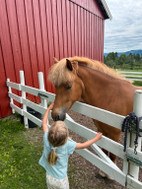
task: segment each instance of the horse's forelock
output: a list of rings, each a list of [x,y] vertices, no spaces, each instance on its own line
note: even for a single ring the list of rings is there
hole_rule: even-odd
[[[66,59],[62,59],[62,60],[52,66],[50,70],[49,75],[48,77],[51,82],[54,83],[55,86],[60,86],[60,85],[68,82],[72,82],[75,76],[74,74],[74,70],[73,72],[68,70],[68,68],[66,66]]]
[[[109,75],[118,78],[125,79],[113,70],[108,67],[104,64],[98,61],[92,60],[88,58],[84,57],[69,57],[71,58],[67,58],[74,64],[74,70],[70,72],[66,66],[66,58],[63,59],[58,62],[59,63],[54,64],[50,71],[49,75],[49,79],[50,79],[52,83],[54,83],[55,86],[58,86],[64,83],[71,82],[72,82],[77,72],[78,66],[75,66],[75,64],[80,62],[85,64],[88,67],[90,67],[101,71],[108,74]]]

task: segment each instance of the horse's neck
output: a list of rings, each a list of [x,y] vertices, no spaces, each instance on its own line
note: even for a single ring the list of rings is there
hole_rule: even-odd
[[[101,107],[105,109],[107,109],[108,105],[115,99],[115,100],[118,98],[120,102],[124,100],[123,97],[120,100],[120,94],[127,92],[126,89],[127,87],[129,91],[129,96],[131,99],[133,98],[134,88],[131,84],[126,81],[124,81],[120,79],[114,78],[108,75],[97,70],[95,70],[85,67],[79,66],[79,69],[78,74],[82,81],[83,81],[85,89],[82,95],[82,99],[85,100],[83,101],[94,106]]]
[[[82,95],[82,99],[87,103],[90,104],[92,103],[92,98],[94,99],[93,102],[94,103],[96,100],[96,102],[99,101],[101,96],[102,96],[103,92],[105,89],[108,84],[109,86],[109,82],[106,79],[104,75],[101,75],[99,71],[94,70],[87,67],[84,67],[80,66],[79,69],[79,73],[78,71],[79,76],[83,82],[85,90],[84,88],[84,90]],[[96,105],[96,103],[94,104],[92,105]]]

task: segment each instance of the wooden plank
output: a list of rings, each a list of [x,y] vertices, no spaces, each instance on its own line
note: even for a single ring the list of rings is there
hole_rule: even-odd
[[[85,27],[84,24],[85,21],[84,16],[85,18],[84,11],[85,10],[81,9],[81,18],[82,32],[82,40],[81,38],[82,42],[82,50],[81,55],[84,56],[85,56],[85,29],[84,31]]]
[[[72,107],[71,109],[82,114],[94,119],[98,120],[102,122],[110,125],[117,128],[121,129],[121,126],[123,121],[125,117],[126,116],[123,116],[113,113],[109,111],[105,110],[95,107],[92,106],[84,103],[76,102]]]
[[[12,40],[10,26],[10,22],[8,12],[8,4],[9,0],[8,1],[2,0],[0,3],[0,19],[1,26],[0,31],[1,41],[1,45],[3,53],[4,66],[5,68],[6,77],[10,78],[13,81],[17,81],[16,74],[15,64],[14,59],[14,54],[12,44]],[[8,103],[9,103],[7,99],[6,104],[7,108],[9,106]],[[13,91],[14,93],[18,93],[17,92],[14,88]]]
[[[81,6],[81,8],[86,10],[87,11],[97,15],[99,17],[104,19],[104,17],[103,13],[100,8],[100,7],[97,2],[98,1],[94,1],[82,0],[71,0],[69,1],[74,2],[79,6]]]
[[[129,78],[126,78],[126,79],[134,81],[142,81],[142,79]]]
[[[64,44],[63,40],[63,36],[64,38],[63,33],[63,27],[62,16],[61,11],[62,1],[57,0],[57,18],[58,30],[58,34],[59,38],[58,36],[59,42],[59,47],[58,51],[59,49],[60,59],[64,58],[64,47],[63,42]]]
[[[97,17],[95,16],[91,17],[93,18],[92,23],[92,25],[93,29],[92,27],[93,33],[93,40],[92,38],[93,42],[93,48],[92,46],[93,53],[92,51],[93,55],[93,59],[96,60],[97,56],[97,51],[96,50],[97,46],[96,48],[97,42],[97,33],[96,29],[97,31],[96,23]]]
[[[47,0],[45,0],[45,4],[46,18],[47,26],[48,30],[47,28],[48,38],[49,53],[50,57],[49,55],[49,60],[48,64],[50,68],[54,63],[53,60],[54,59],[52,58],[56,56],[55,52],[54,43],[54,36],[53,29],[52,14],[51,1]],[[49,80],[46,79],[46,78],[48,74],[47,72],[47,75],[44,76],[46,81],[47,81],[47,83],[46,90],[47,88],[49,92],[51,92],[55,93],[55,89],[54,87]],[[50,88],[48,86],[49,84],[51,87],[51,91]],[[59,57],[55,57],[57,58]],[[48,71],[49,73],[49,70]]]
[[[102,148],[103,148],[123,159],[125,155],[125,153],[123,151],[123,146],[121,144],[111,140],[112,139],[106,138],[108,137],[103,136],[101,140],[96,143],[96,144]],[[88,140],[93,138],[97,133],[97,132],[91,130],[84,126],[82,126],[82,125],[72,121],[68,118],[66,118],[65,122],[69,129],[76,133],[77,134],[78,134],[84,138]],[[117,149],[116,147],[117,145]]]
[[[84,33],[84,56],[87,57],[87,11],[83,9],[84,19],[84,29],[83,27]]]
[[[124,71],[120,71],[120,73],[124,73],[128,74],[126,73],[131,74],[129,73],[134,74],[142,74],[142,72],[134,72]]]
[[[4,64],[3,54],[1,46],[1,39],[0,40],[0,71],[1,69],[0,74],[0,90],[1,88],[0,93],[0,118],[6,117],[6,116],[11,114],[11,110],[10,105],[9,107],[10,102],[9,98],[7,94],[8,94],[8,87],[6,85],[6,81],[5,83],[6,79],[5,66],[4,67],[5,62]],[[1,35],[0,37],[1,38]]]
[[[3,53],[3,57],[4,61],[6,75],[7,77],[14,81],[16,81],[16,78],[14,66],[13,54],[12,50],[11,39],[9,27],[8,22],[9,24],[6,5],[6,1],[5,0],[1,0],[0,5],[0,21],[1,25],[0,26],[1,26],[0,31],[1,41],[1,45]]]
[[[75,21],[74,6],[75,6],[72,2],[70,5],[70,9],[71,23],[70,27],[71,33],[71,37],[70,35],[71,39],[71,41],[72,47],[71,45],[72,51],[72,56],[75,56],[75,50],[76,46],[75,37]]]
[[[95,15],[91,15],[91,35],[92,33],[91,38],[91,57],[93,60],[93,56],[94,50],[93,48],[94,44],[94,30],[93,29],[94,21],[93,16]]]
[[[123,172],[117,167],[117,165],[113,162],[112,161],[102,150],[103,149],[100,149],[95,143],[91,145],[92,149],[97,153],[98,156],[99,154],[99,158],[100,157],[112,167],[119,172]]]
[[[50,58],[48,58],[52,55],[49,54],[49,48],[50,48],[49,44],[48,44],[51,39],[49,38],[48,37],[48,31],[49,27],[47,26],[46,11],[45,0],[41,0],[40,2],[39,0],[40,13],[40,17],[42,36],[42,41],[43,51],[44,65],[45,69],[44,72],[44,76],[47,77],[49,70],[51,66],[50,62]],[[45,81],[46,90],[48,91],[52,91],[52,88],[51,83],[48,82],[46,78],[44,81]],[[53,59],[53,55],[51,58]]]
[[[31,108],[42,114],[45,114],[46,108],[43,107],[39,104],[37,104],[26,99],[23,99],[23,104],[27,105],[26,106]]]
[[[19,96],[15,94],[9,92],[8,94],[10,98],[14,99],[15,100],[20,103],[22,103],[22,97]]]
[[[129,147],[128,149],[127,147],[127,154],[126,155],[130,156],[135,159],[137,159],[137,160],[142,162],[142,151],[138,150],[137,149],[137,154],[134,154],[134,149]]]
[[[70,1],[66,1],[66,5],[67,15],[67,32],[68,46],[68,56],[72,56],[72,48],[71,33],[71,11],[70,6],[71,2]]]
[[[25,0],[15,0],[15,2],[17,13],[17,19],[19,31],[20,41],[22,54],[23,64],[25,74],[26,82],[27,85],[33,86],[33,77],[31,63],[31,59],[29,43],[29,39],[27,23],[27,18],[25,4]],[[35,99],[32,95],[28,95],[28,98],[34,101]]]
[[[78,23],[79,25],[78,20],[78,8],[75,4],[74,6],[74,25],[75,29],[74,34],[75,50],[75,55],[78,56],[79,56],[79,36]]]
[[[49,92],[43,91],[39,91],[41,90],[33,87],[25,86],[21,85],[21,90],[22,90],[33,95],[38,96],[39,92],[40,93],[49,97],[47,98],[52,101],[54,101],[55,98],[55,94]]]
[[[129,175],[127,175],[127,188],[132,189],[142,189],[142,182],[139,181],[135,179]]]
[[[23,110],[14,104],[10,103],[11,108],[12,108],[21,115],[23,115]]]
[[[67,13],[66,4],[66,0],[62,0],[62,8],[61,12],[62,16],[62,20],[63,34],[63,39],[64,53],[64,57],[68,57],[69,56],[68,53],[68,46],[67,31]]]
[[[139,78],[142,78],[142,74],[141,76],[139,75],[123,75],[126,77],[136,77],[131,79]]]
[[[35,32],[36,39],[37,49],[38,65],[38,71],[45,73],[44,72],[45,69],[44,65],[45,65],[44,61],[43,50],[42,37],[43,39],[42,33],[41,22],[39,5],[39,1],[33,1],[33,12],[34,16]]]
[[[26,80],[26,84],[31,85],[32,87],[33,83],[32,73],[31,64],[30,56],[29,51],[30,53],[29,46],[29,40],[27,30],[27,23],[25,9],[25,5],[23,0],[19,1],[20,0],[16,0],[17,14],[19,30],[20,37],[20,41],[22,53],[24,68]]]
[[[82,8],[78,7],[78,40],[79,50],[79,54],[77,55],[82,56],[82,30],[81,17],[81,9]]]
[[[57,4],[56,0],[52,0],[51,3],[51,10],[52,16],[51,14],[52,20],[53,33],[54,47],[54,56],[58,59],[60,59],[59,48],[60,50],[59,43],[58,29],[57,16]]]
[[[32,71],[33,81],[33,85],[34,87],[38,87],[38,78],[37,74],[38,70],[38,65],[37,48],[37,43],[36,39],[35,28],[34,19],[35,19],[33,11],[33,6],[32,1],[25,0],[25,12],[27,20],[27,29],[29,44],[29,50],[31,62],[31,68],[33,72]]]
[[[21,85],[14,82],[11,82],[7,81],[7,86],[9,86],[10,87],[21,91]]]
[[[111,177],[122,185],[125,186],[126,176],[124,173],[117,170],[116,170],[109,165],[104,161],[94,154],[88,150],[87,149],[84,149],[80,150],[76,150],[76,152],[87,160],[98,168],[102,170]]]
[[[11,42],[13,54],[14,62],[14,66],[16,74],[16,81],[18,82],[20,81],[19,74],[19,70],[23,70],[23,63],[21,51],[21,47],[19,39],[19,32],[17,20],[17,14],[16,10],[15,1],[8,0],[6,1],[7,3],[7,9],[9,24],[10,34],[11,38]]]
[[[124,149],[123,145],[112,140],[104,136],[103,136],[101,140],[97,142],[97,146],[98,144],[100,147],[105,149],[123,159],[124,159],[126,155],[123,150]],[[87,128],[87,127],[80,125],[82,124],[76,123],[67,113],[66,118],[66,120],[65,121],[69,129],[78,134],[84,138],[88,140],[92,138],[96,135],[96,132],[92,130]],[[130,148],[127,148],[127,155],[129,155],[134,158],[140,160],[138,161],[142,161],[142,152],[138,151],[137,150],[137,154],[138,155],[134,154],[134,149]]]
[[[27,118],[36,124],[40,127],[42,126],[42,121],[36,117],[29,113],[25,111],[23,111],[23,116],[27,117]]]

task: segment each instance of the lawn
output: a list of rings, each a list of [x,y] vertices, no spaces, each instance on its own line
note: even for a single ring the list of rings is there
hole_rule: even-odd
[[[45,176],[45,172],[43,168],[38,165],[38,161],[41,155],[42,151],[42,136],[40,137],[36,137],[43,134],[42,133],[42,132],[39,128],[33,129],[33,132],[31,132],[31,129],[27,130],[25,130],[23,125],[20,122],[20,120],[18,116],[10,116],[9,118],[4,120],[0,119],[0,189],[17,189],[15,188],[22,189],[43,189],[48,187],[46,187]]]
[[[38,163],[39,160],[42,154],[43,148],[43,130],[38,127],[26,130],[22,124],[21,125],[20,117],[17,113],[16,115],[12,115],[4,119],[0,119],[0,189],[47,189],[45,175],[45,171]],[[75,181],[74,177],[75,171],[77,167],[74,164],[72,160],[70,160],[68,175],[71,188],[75,189],[76,187],[80,188],[80,183]],[[83,185],[87,182],[84,180]]]

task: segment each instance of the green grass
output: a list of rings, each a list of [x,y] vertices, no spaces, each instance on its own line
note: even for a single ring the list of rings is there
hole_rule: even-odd
[[[135,81],[134,80],[133,85],[138,86],[142,86],[142,81]],[[134,72],[142,72],[142,70],[122,70],[122,69],[119,71],[123,71]],[[138,79],[142,79],[142,78],[142,74],[132,74],[128,73],[128,74],[126,72],[126,75],[139,75],[141,76],[141,78]],[[135,79],[133,78],[132,76],[131,80]]]
[[[46,182],[45,174],[45,170],[38,164],[38,162],[42,154],[43,148],[43,133],[41,129],[37,127],[37,128],[25,130],[24,126],[20,122],[20,117],[17,115],[13,115],[8,118],[0,120],[0,189],[47,189]],[[73,175],[76,169],[75,165],[72,163],[70,163],[68,172],[69,182],[72,189],[76,188],[76,184],[80,189],[80,184],[76,182]]]
[[[5,120],[0,120],[0,189],[17,189],[15,188],[22,189],[42,189],[46,188],[45,173],[44,169],[38,165],[38,162],[41,155],[43,146],[38,142],[32,141],[36,139],[32,139],[31,141],[30,136],[31,132],[29,131],[25,131],[24,127],[20,122],[18,117],[17,116],[13,116]],[[36,129],[36,133],[41,132],[40,129]],[[42,140],[40,138],[41,142],[42,144]]]

